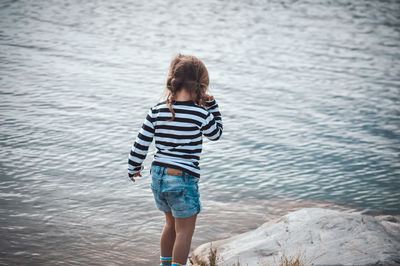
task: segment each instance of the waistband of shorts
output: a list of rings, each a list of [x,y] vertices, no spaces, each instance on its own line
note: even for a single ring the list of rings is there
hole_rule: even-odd
[[[153,161],[150,168],[153,166],[157,166],[161,167],[177,169],[178,170],[182,170],[185,174],[194,178],[200,178],[200,174],[191,171],[185,168],[178,166],[170,164],[165,164],[165,163],[154,160]]]
[[[184,176],[185,174],[185,172],[183,170],[176,168],[162,166],[156,165],[152,165],[151,169],[157,173],[158,174],[164,174],[164,175],[173,173],[175,173],[171,175],[181,176]],[[175,174],[176,173],[178,174]]]
[[[162,166],[154,164],[151,167],[151,172],[155,171],[158,175],[162,174],[163,175],[167,175],[171,168],[172,172],[180,171],[183,173],[180,175],[171,174],[169,175],[177,176],[181,176],[185,179],[189,178],[192,179],[199,179],[199,177],[196,177],[191,175],[185,171],[181,169],[172,167]]]

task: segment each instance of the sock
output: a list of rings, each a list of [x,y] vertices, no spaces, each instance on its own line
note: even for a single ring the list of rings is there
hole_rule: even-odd
[[[172,257],[164,257],[160,256],[160,266],[171,266],[172,261]]]
[[[186,266],[186,264],[181,264],[176,262],[172,262],[172,266]]]

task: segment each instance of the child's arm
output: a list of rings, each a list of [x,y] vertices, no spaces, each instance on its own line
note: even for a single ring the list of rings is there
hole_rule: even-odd
[[[154,135],[153,117],[151,108],[146,117],[135,141],[132,147],[129,155],[128,164],[128,175],[134,183],[135,181],[134,176],[141,176],[140,172],[143,168],[142,163],[146,157],[149,147],[153,139]]]
[[[202,125],[201,130],[204,136],[205,136],[210,140],[214,141],[218,140],[221,136],[223,131],[222,117],[217,103],[213,96],[208,96],[208,100],[206,102],[206,108],[209,113]]]

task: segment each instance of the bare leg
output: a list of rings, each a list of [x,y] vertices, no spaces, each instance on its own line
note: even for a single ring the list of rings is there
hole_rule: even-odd
[[[197,214],[187,218],[175,218],[175,225],[176,237],[174,246],[173,251],[173,261],[182,264],[186,264],[190,248],[192,237],[195,229],[195,225],[197,216]]]
[[[166,217],[166,221],[163,229],[160,241],[161,252],[161,256],[166,257],[172,257],[172,253],[174,245],[176,235],[175,230],[175,218],[173,217],[171,212],[164,212]]]

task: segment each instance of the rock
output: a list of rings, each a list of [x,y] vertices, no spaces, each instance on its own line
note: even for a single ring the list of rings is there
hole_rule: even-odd
[[[371,264],[386,265],[400,265],[400,227],[397,218],[389,216],[376,217],[359,213],[349,213],[336,210],[317,208],[306,208],[288,214],[278,219],[266,223],[255,230],[225,239],[212,242],[201,245],[193,252],[192,257],[196,256],[206,262],[211,247],[217,249],[218,265],[232,265],[238,261],[243,265],[276,265],[283,252],[288,258],[301,254],[304,262],[308,265],[312,264],[317,265],[367,265]]]

